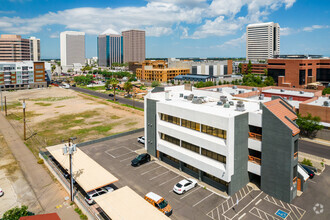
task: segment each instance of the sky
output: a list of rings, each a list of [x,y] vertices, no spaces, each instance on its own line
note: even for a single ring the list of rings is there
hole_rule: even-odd
[[[81,31],[86,33],[86,58],[97,56],[97,35],[105,33],[120,33],[125,30],[134,29],[146,30],[146,58],[191,57],[245,57],[246,45],[246,26],[251,23],[268,22],[274,22],[279,23],[281,28],[280,49],[281,54],[318,54],[330,56],[330,0],[325,0],[0,0],[0,34],[19,34],[23,37],[34,36],[41,39],[41,59],[60,58],[60,43],[59,34],[63,31]]]

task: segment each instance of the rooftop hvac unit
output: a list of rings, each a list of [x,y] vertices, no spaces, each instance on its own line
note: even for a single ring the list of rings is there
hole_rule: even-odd
[[[230,108],[230,104],[226,103],[225,105],[224,103],[224,108]]]
[[[180,93],[180,98],[184,97],[184,94],[182,93]]]
[[[323,105],[326,106],[330,106],[330,102],[328,101],[324,101]]]
[[[257,91],[257,88],[254,87],[253,89],[252,87],[252,91]]]
[[[237,88],[236,84],[235,86],[232,86],[232,89],[237,89]]]
[[[187,98],[187,100],[191,101],[194,97],[193,93],[192,95],[191,93]]]
[[[198,96],[193,96],[193,98],[198,98]]]
[[[187,99],[188,97],[189,96],[184,96],[184,99]]]
[[[285,92],[285,90],[283,89],[279,90],[282,92]]]
[[[245,93],[244,92],[244,90],[239,90],[239,94]]]
[[[289,97],[289,100],[292,101],[293,99],[293,97]]]
[[[223,102],[222,101],[218,101],[217,104],[217,105],[222,106],[223,104]]]
[[[298,93],[303,94],[304,94],[304,91],[301,91]]]
[[[220,101],[224,103],[225,104],[227,100],[227,96],[220,96]]]
[[[230,95],[234,96],[236,94],[234,93],[230,93]]]
[[[242,101],[238,101],[236,105],[236,110],[239,111],[245,111],[245,106],[243,102]]]
[[[192,101],[193,104],[202,104],[203,102],[204,101],[200,98],[194,98]]]
[[[217,92],[222,92],[222,88],[217,88]]]
[[[168,100],[170,99],[170,96],[169,91],[166,91],[165,94],[165,99]]]
[[[233,106],[234,104],[234,102],[233,101],[229,101],[229,105]]]
[[[264,94],[262,94],[259,96],[259,100],[264,100]]]

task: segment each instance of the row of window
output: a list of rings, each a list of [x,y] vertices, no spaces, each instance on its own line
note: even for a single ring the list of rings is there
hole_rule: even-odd
[[[225,139],[227,138],[227,135],[225,130],[220,129],[198,123],[184,119],[181,119],[181,126],[205,133],[211,135]],[[176,117],[161,113],[161,120],[175,124],[180,125],[180,118]]]
[[[204,172],[204,176],[212,180],[228,187],[229,184],[225,181],[218,178],[214,176]]]
[[[213,152],[190,143],[183,141],[182,140],[181,147],[182,147],[189,150],[207,157],[220,162],[226,164],[226,156],[221,155],[217,153]],[[176,145],[179,146],[180,146],[180,140],[171,136],[161,133],[161,139]]]

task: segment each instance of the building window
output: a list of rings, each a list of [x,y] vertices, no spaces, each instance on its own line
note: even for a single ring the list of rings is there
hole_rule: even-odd
[[[200,148],[197,146],[184,141],[182,141],[182,147],[189,150],[196,152],[196,153],[200,154]]]
[[[308,69],[308,76],[312,76],[312,69]]]
[[[199,131],[200,131],[200,124],[198,123],[183,119],[182,120],[182,124],[180,124],[184,127],[192,129]]]
[[[215,128],[210,126],[204,125],[202,125],[202,132],[207,134],[211,135],[225,139],[226,139],[226,131],[221,129]]]
[[[180,125],[180,118],[172,116],[170,116],[166,114],[161,113],[161,120],[175,124]]]
[[[306,71],[304,70],[300,70],[299,73],[299,85],[304,85],[305,83],[305,77]]]
[[[226,164],[226,157],[222,155],[216,153],[202,148],[202,155],[203,155],[212,159],[216,160],[225,164]]]
[[[183,166],[197,173],[199,172],[199,169],[196,168],[188,164],[184,163],[183,165],[185,165]]]
[[[297,176],[297,166],[296,164],[293,168],[293,178],[296,178]]]
[[[229,184],[225,181],[218,178],[214,176],[204,172],[204,176],[210,179],[223,185],[228,186]]]
[[[180,146],[180,140],[178,139],[165,134],[161,133],[161,139],[162,139],[176,145]]]
[[[163,154],[163,158],[164,157],[176,163],[179,163],[179,160],[166,154]]]

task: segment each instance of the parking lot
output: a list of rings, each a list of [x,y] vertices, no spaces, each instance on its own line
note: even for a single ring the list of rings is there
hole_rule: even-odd
[[[216,220],[249,219],[279,220],[284,219],[289,220],[312,219],[326,219],[326,211],[320,215],[315,214],[313,210],[314,203],[308,204],[304,198],[314,197],[309,192],[305,193],[295,199],[292,204],[285,203],[268,195],[257,189],[254,189],[248,185],[230,197],[225,197],[216,190],[213,189],[203,182],[199,182],[198,186],[182,195],[175,194],[172,190],[174,185],[188,175],[154,158],[149,162],[138,167],[131,167],[131,160],[144,151],[143,145],[137,142],[137,137],[142,136],[142,132],[121,137],[81,147],[79,148],[120,180],[115,185],[119,188],[127,185],[137,192],[142,197],[149,192],[153,192],[165,198],[173,208],[173,213],[170,219],[212,219]],[[327,196],[319,192],[320,197]],[[311,190],[315,190],[313,186],[309,186]],[[318,180],[319,176],[313,179]],[[323,199],[319,201],[325,203]]]

